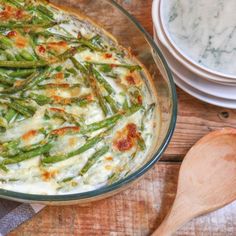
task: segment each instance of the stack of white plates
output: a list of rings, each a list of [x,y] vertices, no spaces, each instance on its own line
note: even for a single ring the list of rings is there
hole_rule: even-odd
[[[223,107],[236,109],[236,29],[236,21],[230,16],[232,7],[232,14],[236,15],[234,12],[236,8],[236,0],[222,1],[222,5],[218,9],[214,9],[214,4],[220,5],[215,0],[195,0],[191,1],[187,0],[154,0],[153,3],[152,15],[154,24],[154,38],[156,43],[165,57],[172,72],[176,84],[182,89],[193,96],[205,102]],[[229,28],[228,21],[223,16],[228,14],[229,18],[234,21],[232,27],[234,30],[227,32]],[[215,16],[206,20],[206,14],[211,15],[211,9],[206,10],[208,6],[213,8]],[[195,27],[192,32],[187,27]],[[215,24],[227,24],[219,27]],[[202,32],[202,38],[198,38]],[[213,19],[219,17],[218,21]],[[215,34],[211,35],[215,29]],[[218,32],[219,30],[223,32],[222,34]]]

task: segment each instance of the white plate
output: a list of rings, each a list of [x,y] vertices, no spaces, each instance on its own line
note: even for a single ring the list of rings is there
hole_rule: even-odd
[[[205,80],[194,74],[189,70],[188,70],[172,56],[169,52],[161,43],[158,39],[155,32],[154,33],[154,39],[158,46],[161,50],[167,61],[169,66],[174,74],[181,78],[184,82],[200,91],[213,96],[225,99],[234,100],[236,100],[236,87],[234,86],[220,84]]]
[[[164,16],[164,10],[166,6],[165,3],[167,3],[167,0],[159,0],[159,17],[160,23],[162,27],[164,33],[166,37],[172,46],[175,50],[176,51],[185,58],[185,60],[192,64],[199,69],[211,74],[225,78],[230,79],[236,80],[236,76],[232,75],[226,74],[216,71],[210,69],[205,66],[198,63],[187,55],[187,54],[182,51],[174,41],[171,36],[167,28]]]
[[[202,70],[194,65],[194,64],[188,61],[173,47],[165,34],[160,18],[160,0],[155,0],[153,1],[152,12],[152,16],[155,28],[157,35],[161,42],[175,58],[177,60],[183,65],[191,71],[201,77],[208,80],[226,84],[231,83],[236,84],[236,83],[235,79],[231,79],[209,73],[206,71]]]
[[[190,86],[180,79],[177,75],[173,75],[175,82],[177,85],[179,87],[187,93],[200,100],[210,104],[226,108],[235,109],[236,109],[236,101],[234,100],[228,100],[208,95],[202,92],[197,90],[194,88]]]

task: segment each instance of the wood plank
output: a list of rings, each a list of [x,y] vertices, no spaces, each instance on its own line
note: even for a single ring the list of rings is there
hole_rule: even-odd
[[[116,0],[117,4],[118,3],[139,21],[144,28],[151,34],[149,35],[153,35],[153,28],[151,11],[152,5],[152,0],[139,1],[131,0]]]
[[[236,128],[236,110],[221,108],[216,106],[210,105],[204,102],[199,101],[191,96],[182,91],[183,90],[178,89],[178,105],[179,107],[177,124],[175,132],[171,142],[165,154],[164,160],[180,160],[186,153],[193,144],[203,136],[209,132],[215,130],[225,127],[232,127]]]
[[[145,236],[150,234],[158,226],[170,207],[175,195],[179,165],[177,164],[167,164],[163,163],[155,166],[151,171],[150,170],[142,180],[129,189],[113,197],[84,206],[48,207],[39,214],[32,220],[24,224],[8,236],[22,235],[27,236],[33,235],[35,236],[52,235],[123,235],[130,235]],[[207,216],[201,217],[189,223],[180,230],[176,235],[196,236],[200,235],[229,236],[234,236],[236,233],[236,202],[227,207]]]

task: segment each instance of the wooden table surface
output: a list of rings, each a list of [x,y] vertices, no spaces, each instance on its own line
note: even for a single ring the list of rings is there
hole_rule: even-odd
[[[37,236],[50,235],[58,236],[63,235],[136,235],[144,236],[149,235],[158,226],[173,202],[177,185],[177,180],[179,168],[183,157],[191,146],[201,137],[210,131],[218,129],[222,127],[236,127],[236,110],[232,110],[221,108],[203,103],[188,95],[179,89],[177,89],[179,110],[176,130],[168,149],[160,162],[156,164],[154,168],[148,172],[142,180],[129,189],[119,194],[108,199],[93,203],[85,207],[77,206],[55,207],[47,207],[31,220],[23,224],[9,235]],[[176,235],[184,235],[189,236],[193,235],[206,236],[210,235],[215,236],[236,236],[236,202],[224,208],[209,215],[198,218],[189,223],[177,232]],[[152,34],[152,29],[151,8],[152,0],[141,0],[137,1],[127,0],[117,0],[121,5],[137,18],[150,34]]]

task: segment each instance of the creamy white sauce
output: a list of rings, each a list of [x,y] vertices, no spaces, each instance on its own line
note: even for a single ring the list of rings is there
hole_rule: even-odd
[[[171,39],[179,50],[187,57],[198,64],[214,71],[232,76],[236,76],[236,64],[235,60],[236,56],[236,13],[235,15],[236,4],[235,0],[180,0],[163,0],[162,3],[163,22]]]

